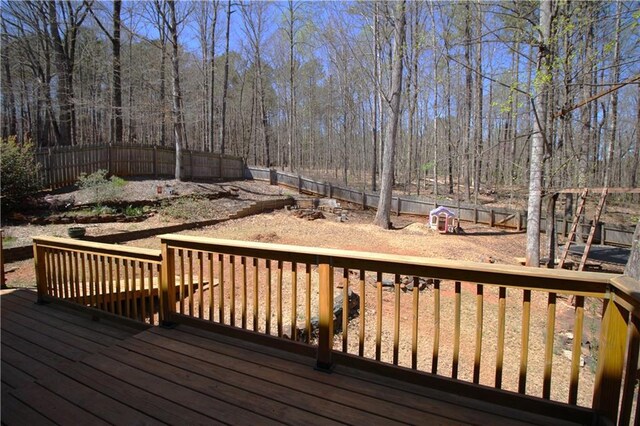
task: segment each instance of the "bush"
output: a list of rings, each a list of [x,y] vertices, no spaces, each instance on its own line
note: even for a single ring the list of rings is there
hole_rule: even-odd
[[[0,142],[1,150],[0,148],[1,204],[2,211],[6,213],[17,209],[24,201],[30,197],[41,188],[41,184],[38,174],[41,165],[35,162],[33,145],[30,143],[18,144],[15,136],[10,136],[8,140],[2,139]]]
[[[122,193],[122,189],[126,184],[125,180],[116,176],[112,176],[109,180],[106,176],[108,174],[107,170],[102,169],[88,175],[83,172],[78,179],[77,184],[80,189],[85,190],[90,194],[91,202],[101,205],[106,202],[120,200]]]

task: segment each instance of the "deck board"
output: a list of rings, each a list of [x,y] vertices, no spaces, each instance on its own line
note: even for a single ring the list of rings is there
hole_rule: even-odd
[[[56,305],[36,305],[33,291],[1,292],[2,348],[2,423],[7,425],[30,424],[287,424],[493,424],[563,424],[557,420],[522,412],[516,409],[478,401],[348,367],[338,366],[329,374],[315,370],[313,358],[183,325],[170,329],[154,327],[142,331],[114,321],[93,321],[91,317]]]

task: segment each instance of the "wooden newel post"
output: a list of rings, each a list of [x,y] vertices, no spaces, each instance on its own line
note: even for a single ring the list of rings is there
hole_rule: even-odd
[[[324,263],[320,263],[318,268],[319,274],[319,328],[317,356],[317,368],[324,370],[330,369],[332,364],[332,359],[331,355],[333,344],[333,269],[325,259]]]
[[[175,288],[175,249],[169,247],[166,241],[162,240],[161,246],[162,254],[160,289],[160,324],[165,327],[169,327],[173,325],[171,318],[176,311]]]
[[[617,421],[626,346],[627,342],[628,311],[616,303],[614,298],[606,302],[605,311],[602,322],[600,334],[600,342],[592,408],[617,425]]]
[[[33,246],[36,277],[37,291],[37,304],[41,304],[45,303],[45,297],[47,294],[46,271],[45,268],[45,258],[44,249],[34,242]]]

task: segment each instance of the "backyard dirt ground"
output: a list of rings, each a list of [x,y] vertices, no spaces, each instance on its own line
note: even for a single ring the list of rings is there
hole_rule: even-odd
[[[181,234],[220,238],[384,253],[502,264],[517,264],[516,257],[524,257],[526,235],[521,232],[504,231],[484,226],[462,223],[464,233],[459,235],[442,235],[427,228],[425,218],[401,216],[392,218],[394,230],[383,230],[373,225],[374,211],[348,210],[345,221],[339,221],[339,216],[325,211],[326,218],[310,221],[297,218],[289,211],[282,210],[226,221],[210,227],[187,231]],[[508,288],[506,302],[505,357],[502,388],[517,391],[520,361],[523,291]],[[567,299],[559,298],[557,309],[553,366],[552,400],[567,401],[570,364],[565,352],[573,329],[574,309]],[[542,391],[547,294],[534,292],[531,301],[531,323],[527,388],[527,394],[540,396]],[[462,283],[461,300],[461,346],[458,378],[471,381],[476,343],[476,283]],[[480,384],[494,386],[498,321],[498,289],[485,285]],[[455,295],[453,282],[443,281],[440,288],[439,350],[437,372],[445,376],[451,376],[454,337]],[[585,305],[585,319],[583,349],[585,364],[580,370],[579,405],[589,405],[593,387],[595,340],[599,327],[600,302],[588,300]],[[420,293],[418,359],[418,369],[431,371],[433,364],[433,345],[435,337],[434,288],[430,286]],[[365,290],[365,312],[351,320],[348,331],[348,352],[357,354],[359,325],[363,317],[366,322],[365,356],[374,357],[375,349],[376,287],[374,274],[367,274]],[[412,292],[408,291],[400,294],[400,366],[411,366]],[[262,183],[241,181],[224,184],[240,187],[239,202],[298,194]],[[393,291],[384,290],[383,295],[382,360],[390,363],[392,354],[394,297]],[[32,260],[8,264],[8,287],[34,287],[35,281]],[[89,229],[90,234],[129,230],[131,226],[150,228],[175,223],[159,213],[146,221],[134,224],[117,224],[123,228],[110,228],[111,224],[101,224]],[[67,226],[55,225],[60,228],[10,227],[9,232],[21,239],[40,234],[63,236]],[[266,319],[263,301],[267,293],[265,276],[262,270],[257,297],[261,304],[258,330],[264,332]],[[296,322],[298,328],[304,328],[303,307],[306,289],[299,278]],[[282,296],[284,313],[292,311],[290,273],[286,272]],[[242,205],[223,204],[233,199],[208,200],[210,209],[218,204],[220,215],[227,216]],[[125,243],[132,246],[160,249],[160,239],[154,237]],[[136,189],[138,196],[151,193],[159,183],[153,181],[144,183],[148,187]],[[313,312],[317,311],[317,280],[312,287]],[[348,285],[357,293],[362,293],[355,276]],[[236,283],[234,303],[240,304],[241,290]],[[253,303],[254,295],[250,288],[247,296],[249,307]],[[273,308],[271,333],[275,332],[276,313]],[[285,332],[291,326],[288,313],[283,326]],[[341,348],[341,335],[336,335],[335,349]],[[342,272],[336,271],[336,283],[341,282]],[[198,211],[198,206],[192,203],[186,210]],[[207,291],[202,302],[206,307],[209,302]],[[236,325],[241,321],[236,310]],[[190,189],[184,188],[176,191],[184,193]],[[285,270],[290,272],[291,265],[285,265]],[[226,294],[228,308],[230,296]]]

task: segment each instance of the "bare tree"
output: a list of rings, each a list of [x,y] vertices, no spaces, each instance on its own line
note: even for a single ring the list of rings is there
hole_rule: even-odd
[[[390,215],[395,158],[395,148],[398,130],[400,111],[400,104],[402,88],[403,61],[405,48],[406,0],[397,3],[393,21],[394,34],[393,45],[393,59],[390,97],[385,96],[390,115],[385,131],[385,146],[383,160],[383,168],[379,204],[374,223],[384,229],[390,229]]]
[[[231,0],[228,0],[227,5],[226,21],[225,52],[224,80],[223,85],[222,110],[221,118],[220,143],[220,150],[221,154],[225,154],[226,134],[226,116],[228,97],[229,64],[229,54],[230,32],[230,25],[232,12],[231,7]]]
[[[546,93],[548,86],[551,59],[549,53],[549,46],[551,35],[553,1],[543,1],[540,5],[540,10],[536,77],[539,89],[533,101],[534,113],[533,130],[530,159],[530,174],[528,208],[527,225],[526,266],[540,267],[540,219],[542,188],[542,176],[544,143],[546,136],[544,125],[547,112]]]

